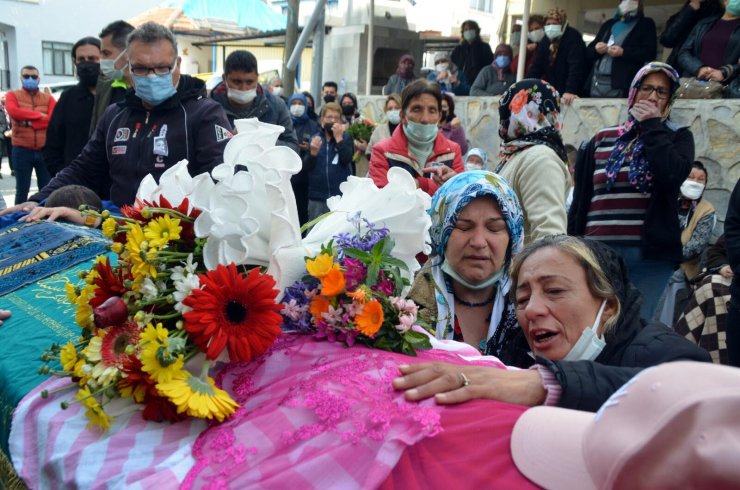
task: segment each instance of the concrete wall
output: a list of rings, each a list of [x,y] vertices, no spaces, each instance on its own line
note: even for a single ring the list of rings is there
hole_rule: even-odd
[[[708,167],[709,177],[706,196],[718,208],[718,218],[723,222],[731,192],[740,176],[740,100],[678,100],[672,111],[672,120],[680,124],[690,126],[694,136],[696,149],[696,159],[701,161]],[[564,141],[578,147],[581,142],[589,139],[601,128],[614,125],[626,119],[626,105],[624,99],[579,99],[563,111],[564,125],[562,133]],[[498,97],[458,97],[455,101],[457,114],[462,120],[472,147],[484,148],[492,162],[497,160],[499,142],[498,131]],[[359,103],[364,115],[374,120],[381,118],[385,97],[361,97]]]

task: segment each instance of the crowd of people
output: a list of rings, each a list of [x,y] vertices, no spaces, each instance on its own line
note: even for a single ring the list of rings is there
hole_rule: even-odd
[[[740,3],[690,0],[671,21],[659,41],[674,50],[670,64],[656,61],[656,23],[643,15],[643,1],[624,0],[587,47],[562,9],[530,16],[526,54],[504,43],[491,50],[475,21],[463,22],[459,47],[434,57],[434,72],[417,77],[414,57],[403,55],[385,87],[384,115],[367,137],[352,132],[364,120],[354,93],[339,94],[337,83],[325,81],[319,106],[310,93],[284,94],[280,78],[261,86],[257,58],[246,50],[235,50],[224,60],[223,81],[208,94],[202,81],[181,73],[177,42],[168,28],[150,22],[135,29],[121,20],[105,27],[98,37],[83,37],[71,51],[80,83],[56,100],[39,90],[40,70],[26,65],[20,73],[22,88],[7,93],[5,104],[12,130],[12,161],[18,184],[14,206],[0,213],[28,220],[62,217],[92,226],[72,205],[55,204],[52,195],[81,185],[93,191],[98,202],[73,201],[97,207],[133,204],[139,182],[149,173],[156,177],[184,158],[192,175],[210,171],[222,162],[225,145],[236,132],[235,119],[253,118],[285,128],[277,142],[299,153],[304,167],[292,180],[301,225],[327,214],[326,199],[341,193],[340,184],[352,175],[367,176],[379,187],[386,186],[390,167],[404,168],[431,197],[432,253],[409,292],[439,339],[456,339],[523,371],[424,363],[404,366],[393,385],[413,401],[434,396],[439,403],[457,403],[475,398],[594,411],[643,368],[674,360],[714,361],[740,366],[740,281],[733,275],[740,265],[740,185],[732,193],[723,238],[709,249],[718,212],[703,196],[710,177],[705,166],[696,160],[692,130],[671,120],[671,109],[684,77],[720,82],[727,97],[739,96]],[[602,129],[576,149],[563,143],[561,105],[583,96],[625,98],[628,117],[618,125]],[[497,156],[470,147],[464,126],[455,112],[456,95],[500,95],[498,135],[501,143]],[[702,313],[707,320],[698,324],[695,311],[718,297],[726,309]],[[525,56],[527,78],[517,82],[514,75],[519,56]],[[31,172],[35,170],[40,191],[28,197]]]

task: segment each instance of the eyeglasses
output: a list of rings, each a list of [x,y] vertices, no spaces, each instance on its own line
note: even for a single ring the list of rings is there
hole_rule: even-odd
[[[157,75],[166,75],[170,73],[175,69],[177,63],[175,59],[175,62],[170,66],[166,65],[162,66],[149,67],[145,66],[134,66],[129,63],[129,68],[132,74],[139,76],[144,76],[153,73]]]
[[[24,79],[31,79],[36,80],[38,79],[38,75],[34,74],[23,74],[22,77]]]
[[[662,87],[655,87],[648,85],[642,85],[639,89],[640,93],[648,97],[654,92],[656,93],[659,99],[667,99],[670,95],[670,90],[666,89]]]

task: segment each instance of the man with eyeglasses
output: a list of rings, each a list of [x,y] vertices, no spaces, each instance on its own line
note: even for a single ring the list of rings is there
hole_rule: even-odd
[[[14,91],[8,92],[6,96],[6,109],[11,121],[12,127],[13,163],[16,176],[16,183],[15,204],[23,203],[28,197],[32,174],[35,170],[38,187],[41,188],[50,182],[51,177],[45,165],[41,149],[45,146],[47,128],[56,102],[54,98],[49,94],[39,90],[40,75],[36,67],[28,65],[23,67],[20,74],[22,88]]]
[[[121,103],[109,106],[96,128],[94,135],[77,158],[46,186],[24,203],[2,212],[29,211],[56,189],[66,185],[77,184],[93,189],[104,178],[110,179],[110,201],[119,206],[133,204],[139,184],[148,173],[157,179],[169,168],[184,159],[188,159],[191,176],[207,172],[223,162],[223,151],[232,134],[224,111],[217,103],[204,97],[205,89],[204,82],[180,73],[180,58],[177,54],[177,44],[171,31],[159,24],[148,22],[132,32],[127,41],[129,68],[133,77],[134,91],[129,91]],[[30,218],[47,216],[42,208],[31,210]]]
[[[134,85],[127,68],[129,60],[126,51],[126,38],[135,29],[132,25],[122,20],[118,20],[107,25],[99,34],[101,46],[100,76],[97,83],[92,116],[88,136],[92,137],[98,122],[109,105],[123,100],[127,90]]]

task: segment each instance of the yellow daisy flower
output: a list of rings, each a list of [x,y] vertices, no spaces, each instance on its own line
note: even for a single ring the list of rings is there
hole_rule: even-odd
[[[169,241],[179,239],[182,228],[180,225],[180,220],[171,218],[169,215],[165,215],[149,222],[144,229],[144,235],[151,247],[161,248],[167,245]]]
[[[116,234],[117,226],[116,220],[112,218],[107,218],[102,224],[102,232],[105,237],[112,238]]]
[[[121,242],[116,242],[111,245],[111,250],[118,255],[120,255],[124,250],[124,246]]]
[[[327,254],[321,254],[312,259],[306,260],[306,268],[309,274],[314,277],[320,279],[327,275],[332,269],[338,269],[338,265],[334,261],[334,256]]]
[[[142,280],[148,276],[155,278],[157,274],[155,259],[156,259],[156,248],[150,248],[146,242],[144,232],[139,224],[134,224],[127,234],[127,242],[125,247],[129,254],[129,258],[132,266],[132,270],[135,280]]]
[[[62,347],[60,351],[60,362],[64,371],[71,372],[74,370],[75,366],[78,361],[77,353],[74,344],[70,342]]]
[[[75,319],[78,325],[83,328],[92,328],[94,322],[93,309],[89,303],[94,296],[94,293],[97,286],[93,285],[87,285],[82,290],[76,300],[76,304]]]
[[[90,377],[95,380],[97,385],[102,386],[106,386],[111,384],[117,380],[121,374],[120,370],[117,366],[108,364],[103,362],[102,351],[102,343],[106,333],[101,329],[96,336],[90,339],[87,347],[83,350],[83,354],[92,365],[92,369],[90,373]]]
[[[189,416],[211,419],[215,418],[220,422],[233,413],[238,405],[227,392],[215,386],[215,382],[211,377],[207,377],[205,381],[191,375],[187,371],[167,383],[157,383],[157,388],[163,395],[168,397],[177,407],[178,413],[186,412]]]
[[[140,336],[140,344],[142,348],[140,356],[143,371],[148,373],[157,383],[166,383],[171,381],[177,374],[181,373],[184,363],[184,356],[181,352],[181,348],[184,347],[184,339],[179,338],[169,339],[167,330],[159,322],[156,327],[151,324],[147,325]]]
[[[86,409],[86,415],[90,421],[89,427],[96,426],[103,430],[108,430],[111,423],[114,419],[106,414],[103,408],[95,397],[91,393],[88,387],[84,387],[79,390],[75,397]]]
[[[70,282],[67,282],[64,287],[65,292],[68,300],[70,304],[75,304],[78,296],[78,292],[76,286]]]

